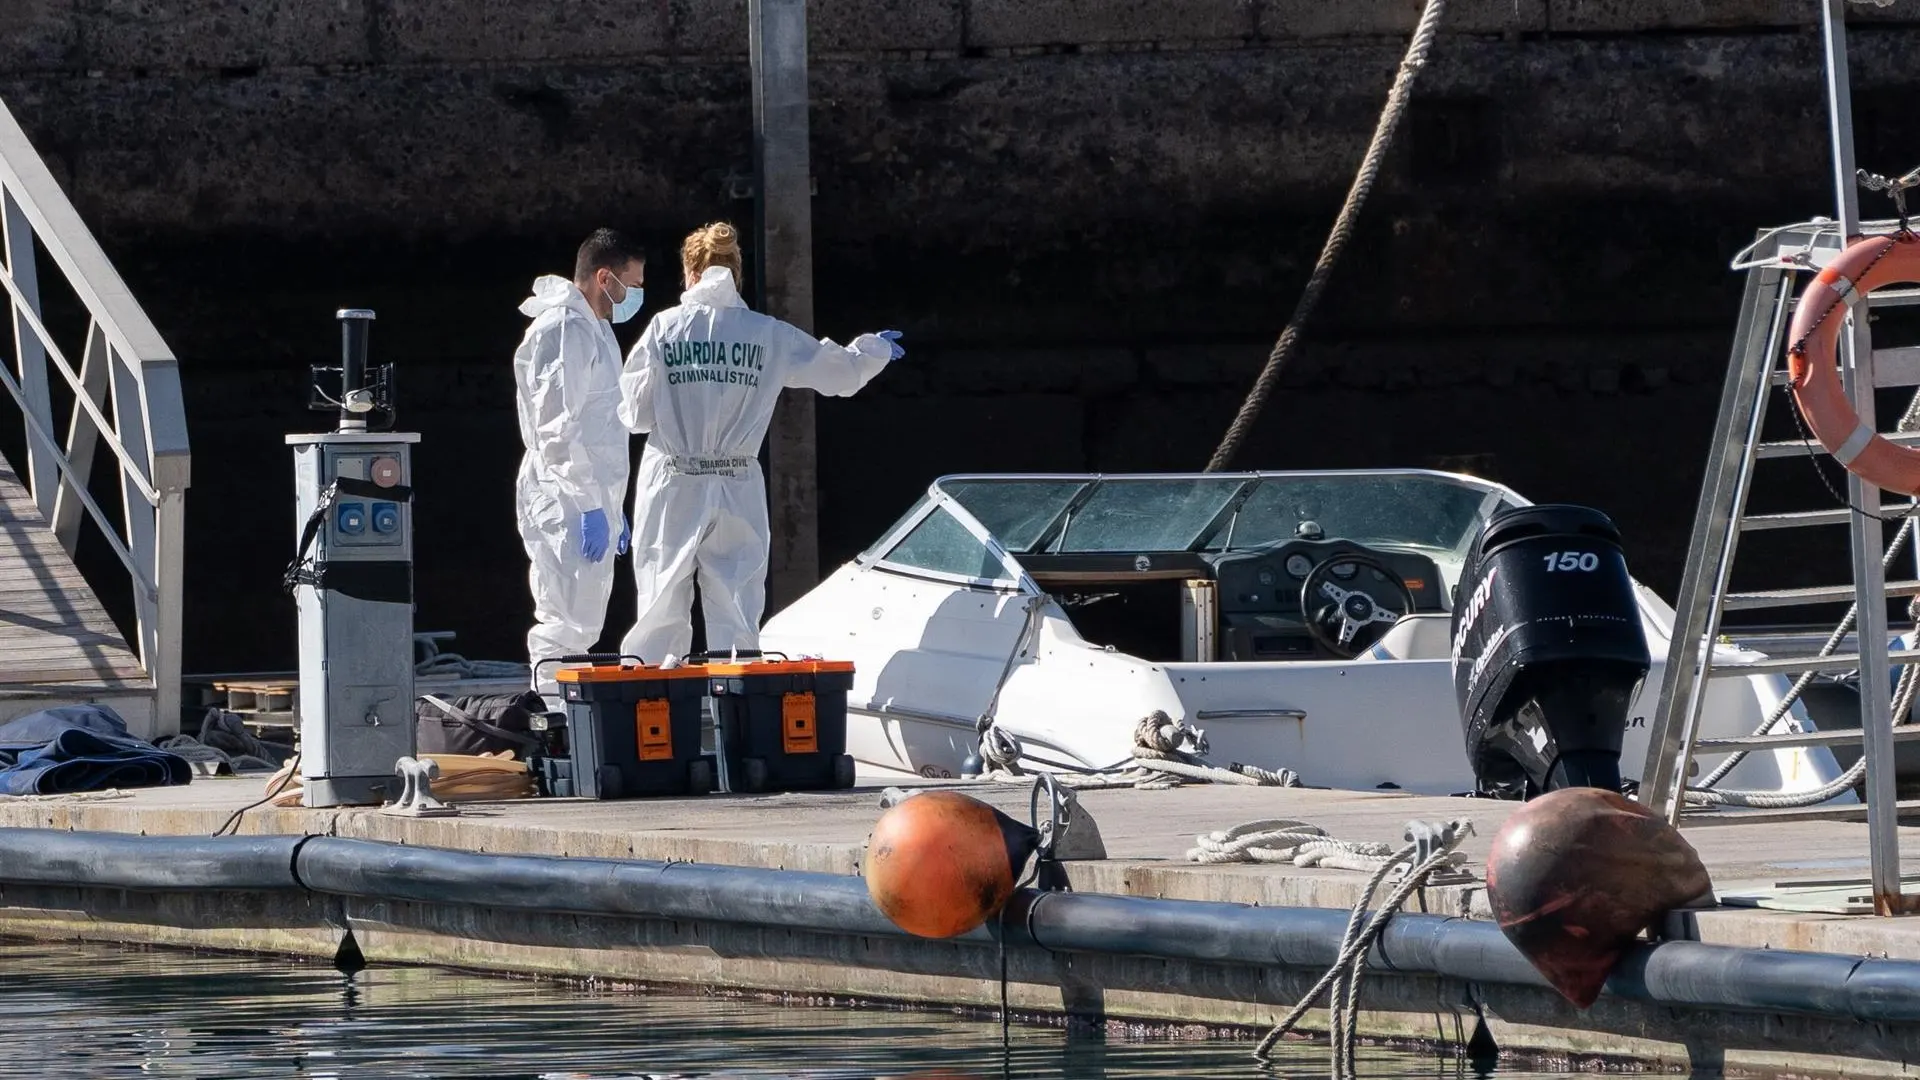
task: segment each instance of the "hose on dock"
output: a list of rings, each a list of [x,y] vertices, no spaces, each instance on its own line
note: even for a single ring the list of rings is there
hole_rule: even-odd
[[[310,892],[329,896],[558,914],[679,920],[896,940],[909,936],[875,907],[861,878],[852,875],[680,863],[478,853],[327,836],[194,837],[0,828],[0,884],[145,892]],[[1327,969],[1330,965],[1553,991],[1492,922],[1404,911],[1361,929],[1375,934],[1364,951],[1347,936],[1352,914],[1331,910],[1024,889],[1014,894],[1003,919],[951,940],[983,949],[995,948],[997,932],[1014,948],[1263,968]],[[1606,983],[1611,996],[1659,1007],[1801,1014],[1874,1024],[1920,1022],[1920,961],[1667,941],[1636,945]]]

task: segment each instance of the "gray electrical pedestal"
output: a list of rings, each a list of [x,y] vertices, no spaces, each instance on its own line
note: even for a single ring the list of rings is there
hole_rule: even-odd
[[[344,332],[341,368],[316,368],[315,408],[339,409],[340,425],[333,433],[287,435],[294,452],[299,553],[284,582],[298,603],[300,770],[304,806],[376,805],[399,797],[396,761],[415,754],[410,452],[418,434],[368,431],[367,416],[382,412],[392,421],[390,364],[370,372],[366,359],[371,311],[345,310],[338,313]],[[340,371],[341,396],[336,400],[318,388],[318,377]]]

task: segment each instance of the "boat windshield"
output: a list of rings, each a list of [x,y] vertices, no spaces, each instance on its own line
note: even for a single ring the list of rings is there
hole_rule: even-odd
[[[1358,543],[1451,551],[1464,547],[1496,505],[1523,501],[1497,485],[1449,474],[1409,470],[1168,476],[1098,477],[969,476],[944,478],[938,486],[991,532],[1012,555],[1245,550],[1300,537],[1350,540]]]

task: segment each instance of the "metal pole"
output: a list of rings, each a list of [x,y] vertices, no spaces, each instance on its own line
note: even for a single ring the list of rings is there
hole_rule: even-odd
[[[1884,916],[1904,910],[1901,882],[1894,747],[1891,730],[1891,696],[1883,558],[1885,539],[1881,522],[1860,512],[1878,513],[1882,498],[1879,489],[1849,470],[1848,493],[1856,512],[1850,518],[1851,550],[1857,600],[1861,665],[1859,678],[1870,857],[1870,876],[1876,911]],[[1845,23],[1845,0],[1824,0],[1822,18],[1837,215],[1843,238],[1850,241],[1860,232]],[[1867,308],[1864,304],[1850,315],[1851,334],[1841,338],[1842,372],[1856,412],[1869,429],[1876,428],[1874,362]]]
[[[25,213],[11,192],[0,186],[0,237],[4,237],[4,268],[21,294],[24,310],[13,310],[12,317],[23,399],[21,403],[48,432],[54,431],[46,347],[26,318],[28,309],[33,316],[43,318],[33,242],[35,233]],[[36,506],[44,518],[52,518],[62,477],[49,454],[29,438],[26,445],[28,469],[25,478]]]
[[[1722,611],[1715,598],[1724,595],[1729,584],[1754,463],[1752,450],[1764,422],[1772,368],[1790,286],[1782,270],[1768,268],[1749,271],[1738,324],[1741,329],[1732,352],[1713,439],[1716,450],[1703,480],[1685,572],[1677,601],[1664,678],[1655,709],[1640,786],[1640,800],[1677,826],[1685,806],[1685,763],[1690,762],[1710,678],[1711,651],[1719,633]],[[1762,319],[1762,311],[1772,307],[1771,317]]]
[[[184,626],[184,488],[166,485],[155,509],[156,535],[153,572],[158,591],[152,652],[142,657],[155,689],[153,739],[181,733],[183,694],[181,678]]]
[[[766,313],[811,332],[813,323],[811,192],[806,0],[748,0],[752,75],[758,245]],[[819,581],[815,392],[789,389],[782,394],[768,434],[769,508],[773,539],[769,567],[769,612],[797,598]]]
[[[366,388],[370,323],[375,317],[374,312],[363,309],[341,309],[335,314],[342,331],[342,340],[339,431],[365,431],[367,426],[364,412],[353,412],[349,407]]]

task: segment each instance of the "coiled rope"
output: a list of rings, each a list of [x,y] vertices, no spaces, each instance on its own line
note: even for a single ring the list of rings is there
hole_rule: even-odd
[[[1288,768],[1270,769],[1235,762],[1222,768],[1206,759],[1210,748],[1203,731],[1172,719],[1163,710],[1156,710],[1136,723],[1131,758],[1104,768],[1085,767],[1046,759],[1026,751],[1018,738],[991,721],[981,729],[979,751],[984,767],[981,779],[1014,782],[1030,782],[1025,760],[1052,767],[1060,784],[1080,789],[1123,787],[1157,790],[1177,787],[1189,781],[1254,786],[1303,787],[1299,774]]]
[[[1246,862],[1371,871],[1394,861],[1395,850],[1385,843],[1348,841],[1333,838],[1318,826],[1291,819],[1263,819],[1197,836],[1196,845],[1185,853],[1188,861],[1209,864]]]
[[[1445,7],[1445,0],[1427,0],[1395,79],[1372,139],[1339,214],[1288,323],[1278,339],[1254,385],[1204,471],[1215,472],[1225,468],[1241,446],[1274,387],[1284,365],[1297,348],[1304,325],[1319,302],[1333,268],[1349,242],[1360,209],[1373,186],[1386,151],[1408,103],[1416,77],[1426,61]]]

